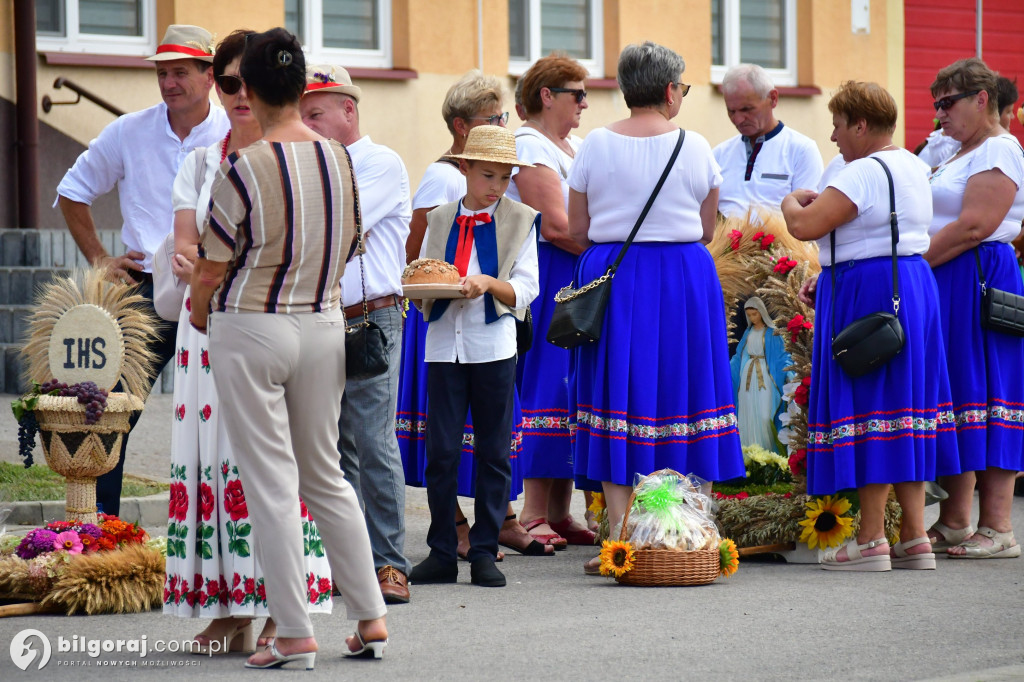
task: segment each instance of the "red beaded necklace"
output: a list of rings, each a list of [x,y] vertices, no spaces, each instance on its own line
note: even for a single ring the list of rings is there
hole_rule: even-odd
[[[228,146],[231,138],[231,131],[229,130],[221,145],[221,160],[222,164],[225,159],[226,159]]]

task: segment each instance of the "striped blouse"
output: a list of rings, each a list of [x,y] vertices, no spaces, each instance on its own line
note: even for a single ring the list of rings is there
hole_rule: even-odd
[[[199,255],[211,261],[230,263],[225,280],[213,297],[213,310],[219,312],[298,313],[328,311],[340,305],[340,280],[353,249],[356,224],[361,220],[351,162],[343,145],[333,141],[283,143],[260,141],[228,157],[218,172],[211,191],[210,209]]]

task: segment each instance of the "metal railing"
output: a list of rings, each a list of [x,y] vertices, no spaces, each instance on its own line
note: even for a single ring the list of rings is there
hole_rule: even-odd
[[[69,101],[54,101],[47,95],[43,96],[41,102],[42,110],[48,114],[53,106],[78,104],[83,97],[118,117],[123,116],[126,112],[113,105],[79,85],[63,77],[58,77],[53,84],[53,89],[59,89],[65,87],[76,93],[76,99]]]

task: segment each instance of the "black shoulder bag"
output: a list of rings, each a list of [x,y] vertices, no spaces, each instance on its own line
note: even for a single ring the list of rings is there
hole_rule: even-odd
[[[382,329],[374,322],[370,320],[366,295],[363,234],[361,223],[361,214],[357,209],[356,216],[356,250],[358,254],[361,278],[363,315],[361,322],[350,326],[346,323],[345,333],[346,379],[362,379],[378,376],[388,371],[389,361],[387,350],[387,339]]]
[[[905,335],[897,316],[899,308],[897,245],[899,239],[898,222],[895,204],[895,193],[892,175],[885,163],[877,157],[870,157],[881,165],[887,176],[890,196],[890,216],[892,255],[893,295],[893,313],[883,312],[873,313],[860,318],[847,325],[837,336],[834,331],[836,254],[834,230],[830,235],[832,294],[831,342],[833,358],[851,378],[862,376],[880,367],[901,351],[905,342]]]
[[[994,331],[1024,338],[1024,297],[1007,291],[987,287],[980,258],[978,247],[974,247],[975,256],[982,297],[980,310],[982,327]]]
[[[546,338],[551,343],[562,348],[571,349],[586,343],[593,343],[599,341],[605,311],[610,294],[611,280],[667,178],[679,154],[686,132],[680,128],[678,139],[669,160],[653,191],[616,259],[603,275],[575,290],[572,283],[562,289],[553,297],[556,303]]]

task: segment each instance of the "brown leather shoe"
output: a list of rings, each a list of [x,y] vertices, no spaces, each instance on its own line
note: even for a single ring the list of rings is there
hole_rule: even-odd
[[[396,569],[390,565],[386,565],[377,571],[377,575],[380,586],[381,592],[385,602],[389,604],[408,603],[410,599],[410,594],[406,575]]]

